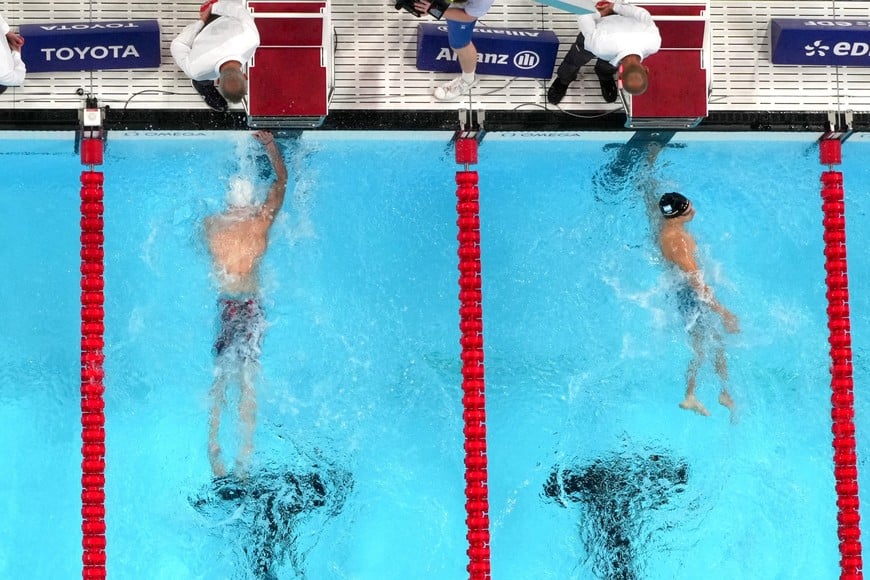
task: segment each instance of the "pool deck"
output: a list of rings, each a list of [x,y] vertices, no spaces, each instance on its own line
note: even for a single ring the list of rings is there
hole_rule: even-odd
[[[778,17],[861,19],[870,17],[870,1],[816,0],[710,0],[711,54],[713,66],[709,117],[700,128],[816,130],[823,125],[829,111],[854,111],[856,129],[870,129],[870,68],[822,66],[783,67],[769,63],[769,20]],[[15,0],[4,3],[3,15],[13,28],[23,24],[96,20],[158,19],[161,27],[161,65],[158,69],[28,74],[24,87],[12,88],[0,97],[0,128],[41,128],[75,123],[82,100],[78,88],[92,94],[109,107],[108,125],[135,128],[243,128],[246,121],[241,107],[229,115],[214,115],[207,109],[171,58],[169,47],[173,38],[198,15],[199,0],[141,2],[54,0]],[[457,124],[457,109],[469,107],[469,102],[439,103],[430,96],[433,88],[453,75],[416,70],[415,62],[417,25],[433,19],[417,19],[384,1],[367,5],[347,0],[332,0],[331,18],[334,35],[334,87],[325,128],[445,128]],[[470,106],[486,111],[488,128],[622,128],[625,118],[621,108],[601,102],[595,75],[587,74],[573,84],[559,110],[546,103],[547,80],[482,76]],[[497,2],[479,25],[550,29],[560,39],[559,61],[577,34],[575,16],[526,0]]]

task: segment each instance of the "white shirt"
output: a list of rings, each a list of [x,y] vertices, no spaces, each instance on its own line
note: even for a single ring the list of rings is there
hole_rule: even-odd
[[[626,56],[632,54],[638,55],[643,59],[657,52],[661,46],[661,36],[649,12],[641,7],[629,5],[620,0],[613,3],[614,14],[602,18],[598,11],[578,17],[580,32],[584,35],[584,48],[614,66],[618,66],[620,61]]]
[[[0,85],[5,86],[18,86],[22,85],[25,77],[26,69],[25,65],[21,59],[20,52],[11,50],[5,35],[11,30],[6,21],[0,15]]]
[[[260,38],[253,17],[241,2],[230,0],[220,0],[211,6],[211,14],[222,16],[206,26],[201,19],[187,26],[171,44],[171,53],[176,63],[191,79],[201,81],[218,79],[220,75],[219,67],[229,61],[237,61],[245,65],[253,55],[260,43]]]

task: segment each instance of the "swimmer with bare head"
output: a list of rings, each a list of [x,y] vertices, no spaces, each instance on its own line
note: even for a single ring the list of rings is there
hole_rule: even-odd
[[[222,407],[226,404],[226,392],[229,381],[236,378],[240,386],[239,414],[241,427],[241,440],[235,473],[242,479],[247,474],[253,449],[256,403],[254,383],[259,367],[260,347],[266,324],[259,294],[258,266],[268,247],[270,229],[284,201],[288,176],[284,160],[273,135],[266,131],[257,131],[253,137],[263,145],[275,173],[275,178],[263,203],[255,202],[253,184],[240,178],[231,178],[227,198],[227,208],[222,212],[205,219],[205,235],[219,286],[219,332],[213,348],[216,356],[215,377],[210,393],[211,404],[208,452],[213,474],[219,478],[226,475],[218,439]]]

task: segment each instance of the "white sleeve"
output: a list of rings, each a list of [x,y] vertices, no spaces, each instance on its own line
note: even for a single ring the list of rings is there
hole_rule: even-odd
[[[244,27],[248,33],[252,33],[257,39],[256,44],[259,45],[259,32],[252,14],[242,2],[231,0],[218,0],[212,7],[212,14],[223,16],[227,16],[237,19]]]
[[[12,68],[8,69],[4,72],[0,72],[0,85],[5,86],[21,86],[25,80],[26,68],[18,51],[9,51],[7,55],[11,54],[11,60]],[[8,46],[0,49],[1,50],[8,50]],[[6,65],[10,62],[6,59]],[[5,41],[5,35],[2,40]]]
[[[204,23],[200,20],[186,26],[180,35],[171,42],[170,51],[177,65],[191,78],[194,76],[190,70],[189,56],[191,51],[193,42],[196,36],[202,30]]]
[[[249,20],[252,25],[253,23],[253,18],[250,12],[242,2],[230,0],[220,0],[211,6],[211,13],[220,16],[229,16],[247,23]]]
[[[653,24],[653,20],[650,14],[646,9],[619,1],[613,4],[613,9],[615,13],[637,20],[645,24],[649,25]]]
[[[587,39],[591,36],[597,26],[597,24],[602,18],[600,14],[597,11],[577,17],[578,23],[580,31]]]
[[[0,35],[5,36],[11,30],[9,25],[8,24],[2,16],[0,16]]]
[[[21,58],[19,51],[13,51],[12,55],[15,66],[12,74],[13,78],[10,84],[12,86],[21,86],[24,81],[26,73],[26,67]]]

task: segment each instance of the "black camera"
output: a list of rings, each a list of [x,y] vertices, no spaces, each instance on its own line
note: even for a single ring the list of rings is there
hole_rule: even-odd
[[[435,18],[437,19],[441,19],[444,13],[450,5],[450,0],[433,0],[427,12]],[[395,9],[399,10],[403,9],[413,14],[417,17],[422,16],[422,13],[417,10],[415,6],[415,0],[396,0],[395,5]]]

